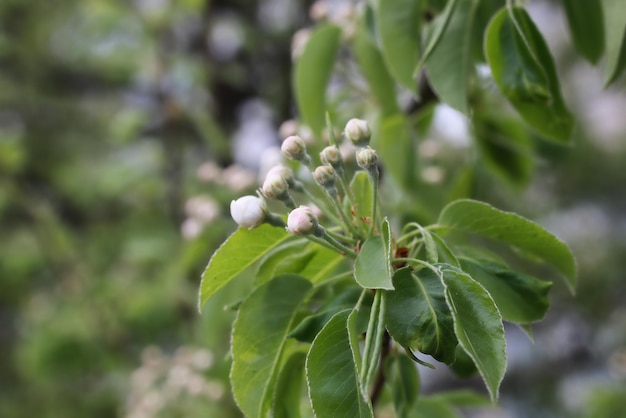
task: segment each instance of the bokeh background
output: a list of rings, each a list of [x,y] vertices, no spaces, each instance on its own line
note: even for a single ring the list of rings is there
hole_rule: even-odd
[[[241,297],[244,284],[236,283],[224,290],[199,315],[195,306],[200,275],[212,252],[235,227],[227,212],[230,200],[255,190],[259,171],[275,161],[281,134],[294,129],[289,120],[296,116],[291,85],[292,36],[326,12],[308,1],[272,0],[2,0],[0,10],[0,417],[93,417],[239,417],[227,386],[229,327],[235,313],[223,307]],[[540,222],[570,244],[579,260],[580,284],[575,298],[560,283],[555,286],[548,318],[536,326],[534,345],[520,329],[508,328],[509,365],[499,407],[464,411],[468,417],[626,417],[626,214],[626,98],[623,80],[604,90],[601,66],[593,67],[575,54],[560,2],[529,0],[528,8],[548,42],[558,65],[565,97],[579,121],[571,147],[558,147],[535,140],[533,173],[522,187],[478,175],[469,195],[517,211]],[[449,108],[432,107],[432,127],[417,139],[423,165],[420,182],[436,187],[473,141],[466,121]],[[479,380],[460,380],[442,371],[422,373],[424,392],[469,386],[482,390]],[[337,15],[346,14],[341,1],[333,1],[329,9]]]

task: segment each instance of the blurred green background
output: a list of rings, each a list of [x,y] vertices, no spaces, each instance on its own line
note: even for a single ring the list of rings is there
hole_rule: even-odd
[[[239,283],[224,290],[199,316],[195,304],[200,275],[212,252],[235,227],[228,215],[229,200],[254,189],[260,156],[238,153],[244,143],[257,149],[279,144],[278,126],[295,115],[291,87],[291,38],[296,30],[310,24],[309,3],[284,0],[133,0],[2,0],[0,8],[0,417],[240,417],[228,391],[228,339],[233,313],[222,308],[239,297]],[[501,406],[483,414],[506,417],[615,417],[624,415],[626,390],[626,238],[626,103],[623,79],[611,90],[603,90],[601,71],[583,62],[573,51],[558,2],[535,1],[531,10],[557,59],[566,98],[580,122],[571,149],[537,143],[534,175],[523,191],[478,175],[471,195],[516,210],[539,221],[567,241],[578,256],[581,283],[575,299],[557,285],[548,319],[537,326],[534,346],[516,329],[509,330],[509,371],[503,385]],[[445,375],[424,373],[424,391],[435,391],[465,383]],[[454,158],[431,158],[443,173]],[[438,140],[436,130],[421,149],[425,152]],[[437,182],[432,168],[424,180]],[[442,140],[455,154],[463,150]]]

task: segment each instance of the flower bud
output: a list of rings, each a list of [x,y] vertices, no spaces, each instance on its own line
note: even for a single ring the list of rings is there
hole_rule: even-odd
[[[313,175],[315,182],[326,189],[334,189],[336,181],[336,173],[332,166],[323,165],[319,166],[314,170]]]
[[[268,173],[262,186],[262,191],[265,196],[272,199],[282,200],[286,197],[288,192],[289,186],[286,180],[280,175],[276,173]]]
[[[281,164],[280,165],[276,165],[271,168],[267,173],[266,177],[277,175],[283,178],[287,183],[290,188],[294,187],[295,182],[295,178],[292,170],[288,167]]]
[[[367,146],[369,142],[371,135],[371,131],[368,123],[364,120],[354,118],[349,120],[345,127],[344,134],[354,145],[361,147]]]
[[[287,158],[292,160],[299,161],[307,165],[310,163],[310,158],[306,151],[306,146],[302,138],[293,134],[285,139],[281,146],[281,153]]]
[[[301,206],[289,212],[287,226],[287,231],[295,235],[307,235],[315,233],[318,228],[318,220],[311,208],[305,206]]]
[[[260,197],[248,195],[239,198],[239,199],[231,201],[230,208],[232,218],[239,225],[245,228],[252,229],[260,225],[265,221],[267,212],[267,207],[264,201]]]
[[[332,145],[324,148],[320,153],[320,158],[323,163],[331,166],[336,169],[342,165],[342,157],[338,147],[334,145]]]
[[[375,168],[378,160],[378,157],[376,151],[369,147],[361,149],[356,152],[356,160],[358,165],[365,170],[370,171]]]

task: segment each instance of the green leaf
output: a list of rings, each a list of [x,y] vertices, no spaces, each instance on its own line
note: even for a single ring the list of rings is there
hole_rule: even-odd
[[[604,24],[602,12],[602,5],[600,1],[577,0],[564,0],[563,2],[567,18],[569,29],[571,35],[575,46],[580,54],[593,64],[597,63],[603,52],[604,48]]]
[[[358,222],[366,223],[369,227],[371,221],[373,194],[372,184],[366,171],[360,171],[356,171],[350,183],[349,188],[354,198],[354,207],[350,208]]]
[[[485,396],[472,390],[465,390],[455,390],[446,392],[431,396],[430,399],[438,399],[456,407],[472,407],[489,406],[489,399]]]
[[[416,404],[410,416],[412,418],[460,418],[460,416],[449,403],[440,399],[434,399],[431,397],[421,397]]]
[[[472,28],[476,9],[478,4],[478,0],[465,0],[460,2],[438,44],[426,62],[426,70],[430,84],[440,99],[452,107],[467,115],[469,114],[468,97],[468,85],[472,68]]]
[[[399,353],[395,353],[390,355],[386,358],[384,368],[385,372],[386,382],[389,386],[397,418],[404,418],[409,416],[409,411],[416,402],[418,398],[420,387],[419,375],[416,367],[413,361],[407,356]]]
[[[270,280],[279,275],[277,272],[278,266],[286,262],[290,263],[299,257],[300,257],[310,243],[307,239],[296,239],[294,240],[288,240],[281,244],[275,247],[265,255],[259,263],[258,269],[255,274],[255,285],[260,285]],[[280,275],[289,273],[296,274],[299,271],[281,271]]]
[[[379,105],[383,115],[398,114],[400,111],[397,101],[395,84],[386,67],[382,56],[369,35],[363,23],[359,27],[354,43],[353,48],[356,60],[363,75],[367,81],[372,95]]]
[[[300,57],[296,61],[293,74],[295,96],[302,121],[310,127],[315,135],[320,137],[325,125],[326,99],[326,90],[335,62],[335,56],[339,48],[341,28],[329,24],[320,26],[311,34]]]
[[[348,331],[348,318],[350,311],[348,310],[337,314],[331,319],[317,336],[310,347],[306,362],[306,374],[311,402],[316,418],[349,417],[361,418],[366,417],[374,417],[371,406],[360,388],[357,367],[352,349],[350,335]]]
[[[401,346],[414,348],[447,364],[453,363],[455,359],[454,352],[457,342],[454,332],[452,316],[444,295],[444,288],[440,278],[432,271],[428,269],[423,269],[416,273],[412,273],[409,266],[396,271],[393,278],[395,290],[387,293],[387,301],[386,324],[388,332]]]
[[[521,187],[526,185],[530,179],[533,171],[533,156],[531,139],[527,131],[518,120],[501,115],[482,112],[476,112],[473,116],[474,136],[479,147],[481,156],[480,164],[491,170],[495,174],[513,186]]]
[[[299,341],[306,342],[312,342],[316,336],[328,321],[336,314],[347,309],[353,308],[357,302],[363,290],[357,287],[345,290],[322,306],[318,309],[316,313],[308,316],[303,319],[290,334],[289,336],[295,338]]]
[[[573,129],[573,119],[562,98],[558,78],[552,57],[544,39],[524,9],[515,7],[501,9],[491,21],[487,30],[485,40],[485,53],[495,81],[501,91],[529,125],[544,137],[560,143],[568,143]]]
[[[283,229],[271,226],[266,223],[252,230],[240,228],[231,235],[213,255],[202,275],[199,296],[199,310],[218,291],[240,273],[257,261],[275,247],[291,236]]]
[[[499,386],[506,370],[506,344],[501,315],[488,292],[468,275],[451,266],[447,269],[444,265],[441,269],[445,288],[445,296],[454,320],[454,329],[460,345],[474,362],[485,382],[493,402],[497,400]]]
[[[390,262],[390,248],[388,238],[379,235],[368,238],[363,245],[355,260],[354,276],[358,284],[364,288],[373,289],[382,289],[393,290],[392,273]]]
[[[301,303],[306,297],[312,287],[308,281],[300,277],[286,274],[257,287],[241,306],[233,326],[231,345],[233,361],[230,378],[235,399],[239,407],[246,416],[255,417],[265,416],[271,405],[276,378],[282,353],[290,330]]]
[[[545,316],[549,306],[548,293],[553,283],[540,280],[534,277],[513,271],[502,265],[482,260],[478,261],[466,258],[461,258],[462,269],[483,286],[491,295],[499,309],[504,320],[524,324],[539,321]]]
[[[502,211],[482,202],[471,200],[458,200],[447,205],[442,211],[438,222],[441,226],[478,234],[488,238],[508,243],[526,255],[532,256],[552,265],[563,275],[570,290],[573,294],[576,283],[576,263],[571,251],[565,243],[539,225],[514,213]]]
[[[285,362],[281,369],[277,379],[275,392],[274,396],[273,413],[274,418],[300,418],[300,408],[304,379],[304,367],[306,356],[306,351],[298,350],[291,354]]]
[[[626,3],[622,0],[601,0],[604,13],[604,19],[605,37],[606,43],[605,86],[610,85],[619,76],[626,66]]]
[[[294,273],[306,278],[312,283],[316,285],[322,283],[337,266],[344,260],[344,256],[329,248],[323,247],[316,243],[309,243],[302,251],[285,258],[275,267],[274,275],[283,274]]]
[[[376,9],[376,17],[378,32],[382,46],[382,52],[389,71],[399,83],[417,95],[417,81],[412,75],[419,58],[421,26],[422,2],[413,0],[397,0],[395,1],[380,1]]]
[[[461,266],[457,258],[453,252],[447,244],[442,237],[435,233],[431,232],[431,236],[433,240],[436,244],[438,254],[438,258],[441,263],[449,264],[457,267]]]
[[[410,130],[405,116],[399,112],[381,117],[378,131],[372,141],[372,145],[378,152],[385,169],[390,175],[398,186],[409,189],[414,185],[414,169],[416,158],[416,153],[411,139]]]
[[[484,36],[488,25],[492,17],[506,4],[506,0],[480,0],[474,17],[474,23],[472,26],[472,55],[477,62],[486,62],[483,45],[484,45]]]
[[[451,18],[457,3],[457,0],[448,0],[445,8],[439,16],[434,19],[429,30],[430,34],[427,45],[421,58],[414,70],[414,75],[416,76],[427,61],[437,46],[442,37]]]

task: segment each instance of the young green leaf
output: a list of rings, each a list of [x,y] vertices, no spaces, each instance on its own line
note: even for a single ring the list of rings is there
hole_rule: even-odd
[[[306,362],[306,375],[311,403],[316,417],[321,418],[345,417],[368,418],[373,418],[372,408],[361,389],[350,337],[348,330],[348,317],[351,311],[347,310],[335,315],[320,332],[311,345]]]
[[[506,344],[501,315],[488,292],[468,275],[453,267],[441,267],[443,281],[445,288],[445,297],[453,316],[455,333],[461,346],[474,362],[485,382],[493,402],[497,401],[499,386],[506,370]]]
[[[438,45],[442,37],[451,18],[457,4],[458,0],[448,0],[445,8],[440,15],[436,17],[431,26],[427,45],[424,52],[414,70],[414,76],[418,76],[417,75],[430,56]]]
[[[306,351],[298,350],[291,354],[282,367],[277,379],[273,406],[274,418],[300,418],[300,408],[304,378],[304,367],[306,356]]]
[[[440,278],[432,271],[425,268],[414,274],[408,266],[396,271],[393,277],[394,291],[387,292],[387,301],[386,324],[388,332],[401,346],[414,348],[447,364],[453,363],[455,359],[454,352],[457,342],[454,332],[452,316],[444,295],[444,288]]]
[[[308,243],[308,245],[302,249],[301,253],[292,254],[286,257],[275,266],[274,275],[285,274],[297,274],[306,278],[315,285],[319,284],[325,280],[329,275],[340,263],[345,257],[330,248],[323,247],[316,243]]]
[[[300,277],[292,275],[284,275],[276,278],[260,286],[242,303],[233,326],[231,345],[233,361],[230,377],[233,393],[238,406],[246,416],[255,417],[265,416],[271,407],[274,387],[282,353],[289,333],[301,303],[307,296],[312,287],[308,281]]]
[[[419,375],[415,364],[410,358],[402,354],[395,353],[386,358],[384,366],[386,382],[389,385],[397,418],[406,418],[410,416],[409,413],[418,398],[420,387]]]
[[[400,113],[388,115],[381,118],[378,132],[373,140],[373,146],[379,153],[384,167],[398,186],[408,189],[414,185],[413,181],[414,167],[416,158],[406,117]]]
[[[284,229],[271,226],[266,223],[252,230],[241,228],[234,232],[213,255],[203,273],[200,287],[198,307],[199,311],[211,297],[240,273],[257,261],[278,245],[291,237]]]
[[[336,314],[347,309],[353,308],[361,295],[362,289],[356,287],[342,292],[334,298],[330,299],[327,303],[323,305],[313,314],[305,317],[294,329],[289,336],[303,342],[312,342],[316,336],[328,321]]]
[[[534,277],[513,271],[502,265],[487,261],[461,258],[462,269],[478,282],[489,292],[500,311],[504,320],[519,323],[526,324],[543,319],[549,307],[548,293],[553,283],[540,280]]]
[[[532,256],[552,265],[562,274],[572,294],[576,284],[576,263],[571,251],[565,243],[539,225],[514,213],[502,211],[482,202],[471,200],[458,200],[446,206],[440,214],[439,225],[450,228],[477,234],[496,240],[506,242],[522,252],[522,254]]]
[[[564,0],[563,2],[567,18],[570,33],[576,48],[580,54],[593,64],[597,63],[603,52],[604,48],[604,24],[602,12],[602,3],[599,1],[577,0]]]
[[[372,95],[380,106],[383,116],[386,115],[396,114],[400,112],[396,95],[395,84],[386,67],[382,56],[368,33],[363,22],[359,28],[353,45],[356,60],[363,75],[367,81]]]
[[[525,186],[531,178],[533,167],[532,141],[529,134],[520,121],[503,115],[483,112],[475,112],[472,119],[476,141],[480,151],[480,163],[492,172],[513,186],[520,187]]]
[[[478,0],[465,0],[460,2],[438,44],[426,62],[426,70],[430,84],[441,100],[454,108],[467,115],[469,114],[468,99],[468,85],[472,68],[472,28],[475,12],[478,4]]]
[[[339,27],[331,25],[324,25],[317,28],[310,36],[301,55],[297,60],[294,67],[294,92],[302,120],[306,124],[311,128],[315,135],[320,136],[325,126],[326,98],[326,89],[331,76],[336,54],[338,50],[341,31]]]
[[[457,267],[461,266],[457,258],[451,249],[447,244],[443,238],[439,235],[435,233],[431,232],[431,236],[436,245],[438,256],[439,261],[442,263],[449,264]]]
[[[350,208],[358,222],[364,222],[372,216],[372,207],[373,193],[372,184],[366,171],[359,171],[355,172],[349,186],[351,192],[354,198],[354,207]]]
[[[485,40],[485,53],[495,81],[501,91],[529,125],[544,137],[560,143],[568,143],[573,129],[573,119],[562,98],[558,78],[552,57],[544,39],[524,9],[516,7],[502,9],[491,21],[487,30]]]
[[[421,1],[410,0],[380,1],[376,8],[376,19],[378,32],[382,46],[382,54],[390,72],[399,83],[417,95],[417,81],[412,75],[419,58],[421,31],[421,17],[423,5]]]
[[[449,403],[444,400],[438,399],[434,399],[430,397],[421,397],[416,404],[411,412],[410,418],[460,418],[461,416]]]
[[[389,252],[390,248],[386,242],[386,240],[381,234],[367,239],[363,245],[355,260],[354,273],[355,281],[364,288],[375,289],[382,289],[393,290],[393,286]]]
[[[310,241],[303,239],[292,239],[284,242],[282,244],[275,247],[264,256],[258,264],[258,268],[255,274],[255,285],[257,286],[266,282],[279,275],[280,274],[276,274],[278,266],[286,262],[290,263],[304,252],[306,247],[310,244]],[[283,272],[281,274],[291,273],[295,274],[299,273],[296,271]]]
[[[605,80],[605,86],[610,85],[619,76],[626,66],[626,3],[622,0],[602,0],[601,2],[604,13],[606,49]]]

